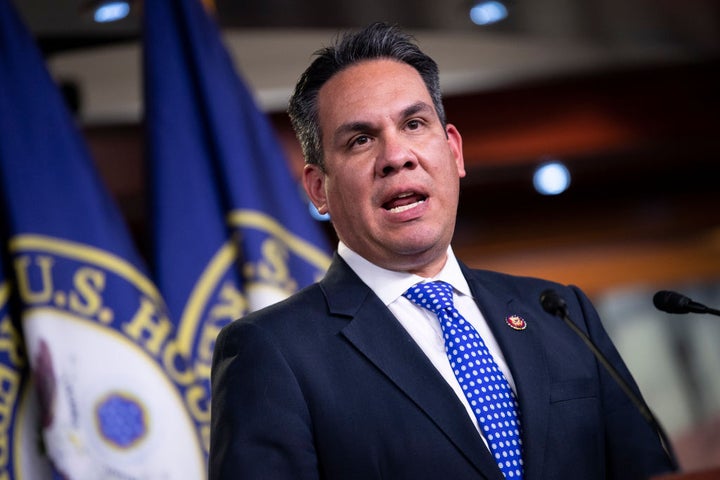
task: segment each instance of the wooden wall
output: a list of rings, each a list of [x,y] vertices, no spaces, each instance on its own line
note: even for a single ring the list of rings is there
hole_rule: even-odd
[[[611,287],[640,282],[654,284],[663,289],[666,285],[704,280],[720,280],[720,118],[718,61],[639,69],[631,66],[613,72],[510,86],[500,90],[445,98],[448,117],[462,132],[468,177],[462,181],[461,202],[454,246],[459,256],[472,266],[545,277],[579,285],[592,294]],[[115,194],[142,246],[145,238],[145,203],[142,129],[138,124],[86,127],[90,148],[110,189]],[[569,190],[557,197],[543,197],[533,192],[531,181],[533,169],[549,157],[565,161],[574,176]],[[291,168],[299,175],[303,160],[284,112],[270,115],[290,159]]]

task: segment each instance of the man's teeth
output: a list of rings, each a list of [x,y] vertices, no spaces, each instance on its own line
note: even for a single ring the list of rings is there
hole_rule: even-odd
[[[398,213],[406,211],[410,209],[414,208],[425,201],[426,200],[421,200],[410,204],[396,207],[389,209],[389,212],[394,213]]]

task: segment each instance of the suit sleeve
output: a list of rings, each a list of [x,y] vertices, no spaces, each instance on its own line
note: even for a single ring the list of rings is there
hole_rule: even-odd
[[[636,406],[619,386],[602,365],[598,363],[598,371],[602,390],[601,398],[605,432],[606,478],[621,479],[643,479],[657,474],[677,470],[677,464],[673,454],[664,450],[659,435],[641,414]],[[570,312],[571,318],[584,318],[589,336],[629,385],[637,396],[642,398],[640,391],[632,376],[605,330],[596,311],[586,296],[577,287],[571,287],[578,301],[581,312]]]
[[[212,384],[211,431],[209,465],[209,480],[245,479],[302,480],[318,479],[319,475],[309,413],[297,380],[281,351],[268,334],[254,324],[237,321],[221,331],[215,346],[211,378]]]

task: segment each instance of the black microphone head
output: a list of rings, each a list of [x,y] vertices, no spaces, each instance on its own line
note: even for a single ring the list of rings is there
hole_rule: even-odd
[[[659,310],[669,313],[687,313],[690,311],[689,306],[691,300],[687,297],[676,292],[663,290],[664,291],[658,291],[653,297],[653,305]]]
[[[540,296],[540,301],[541,305],[545,311],[553,315],[567,315],[567,305],[564,299],[555,291],[551,289],[547,289],[542,292]]]

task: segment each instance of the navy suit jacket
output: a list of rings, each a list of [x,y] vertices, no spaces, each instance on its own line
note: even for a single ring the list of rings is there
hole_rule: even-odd
[[[209,471],[210,480],[247,479],[363,479],[484,479],[503,480],[501,473],[453,390],[379,298],[364,284],[337,254],[324,279],[282,302],[252,314],[225,327],[216,340],[212,370],[212,414]],[[637,388],[588,299],[578,289],[540,280],[461,267],[478,305],[498,341],[515,381],[521,411],[525,480],[579,479],[642,479],[674,468],[655,433],[581,340],[563,321],[540,308],[539,297],[544,288],[554,288],[567,302],[571,318],[592,339],[633,387]],[[525,330],[514,330],[505,323],[509,315],[519,315],[528,323]]]

